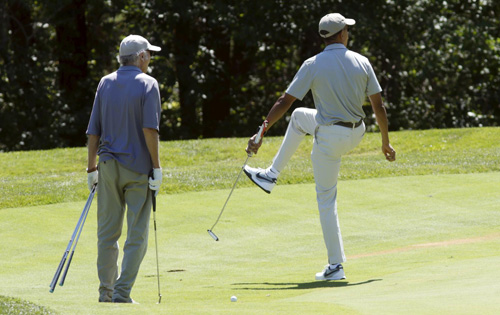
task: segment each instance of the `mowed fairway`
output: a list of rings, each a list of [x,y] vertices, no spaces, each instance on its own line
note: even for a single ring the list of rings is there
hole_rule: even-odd
[[[313,184],[278,185],[270,196],[253,187],[235,189],[221,220],[214,230],[221,240],[216,243],[205,231],[213,225],[230,189],[159,195],[157,217],[160,263],[162,303],[158,305],[154,235],[151,225],[148,251],[131,296],[141,305],[98,304],[98,281],[96,273],[96,205],[95,201],[81,237],[64,287],[57,287],[54,293],[49,293],[49,284],[84,205],[84,201],[0,210],[0,295],[20,298],[48,308],[60,314],[389,314],[500,314],[500,171],[490,173],[393,177],[340,181],[339,186],[339,216],[348,260],[344,265],[347,279],[342,281],[314,282],[314,276],[327,262],[317,211]],[[231,295],[239,297],[237,302],[230,302]]]

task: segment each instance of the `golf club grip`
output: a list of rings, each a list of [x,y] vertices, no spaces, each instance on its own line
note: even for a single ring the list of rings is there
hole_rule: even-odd
[[[156,210],[156,200],[155,191],[152,191],[152,203],[153,211],[155,214]]]
[[[260,143],[260,142],[263,137],[266,130],[267,130],[268,122],[266,119],[259,128],[255,139],[254,138],[254,143],[256,144]],[[247,148],[247,153],[248,157],[252,157],[253,156],[253,152],[248,152],[248,146]]]
[[[152,195],[152,204],[153,212],[156,212],[156,191],[151,189]],[[153,168],[150,172],[149,176],[154,180],[154,170]]]
[[[67,274],[73,257],[74,251],[73,251],[70,256],[68,260],[68,262],[62,276],[61,280],[59,284],[61,286],[63,286]]]
[[[53,292],[54,290],[60,275],[64,265],[65,264],[68,253],[68,251],[66,251],[63,255],[63,256],[57,269],[52,281],[50,285],[50,292]]]
[[[254,141],[255,144],[258,144],[261,140],[264,135],[265,131],[267,130],[268,122],[266,119],[259,128],[257,135]]]

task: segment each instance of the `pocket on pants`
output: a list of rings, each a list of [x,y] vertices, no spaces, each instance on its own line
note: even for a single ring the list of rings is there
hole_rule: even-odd
[[[353,130],[352,144],[352,148],[351,150],[355,148],[362,140],[365,134],[366,130],[366,128],[364,122],[363,123],[363,124],[357,128]]]
[[[332,126],[321,126],[318,130],[316,136],[316,140],[313,147],[313,154],[315,150],[316,152],[331,156],[338,157],[344,154],[349,151],[352,145],[352,129],[347,128],[340,126]]]

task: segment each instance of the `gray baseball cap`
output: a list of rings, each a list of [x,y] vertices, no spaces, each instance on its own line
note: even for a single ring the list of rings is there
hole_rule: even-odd
[[[326,15],[320,20],[319,25],[319,33],[321,37],[326,38],[335,34],[342,30],[346,25],[355,25],[355,20],[346,18],[338,13],[331,13]]]
[[[153,51],[161,51],[161,47],[156,46],[149,43],[144,37],[137,35],[129,35],[123,39],[120,45],[119,54],[121,56],[126,56],[136,54],[142,51],[148,50]]]

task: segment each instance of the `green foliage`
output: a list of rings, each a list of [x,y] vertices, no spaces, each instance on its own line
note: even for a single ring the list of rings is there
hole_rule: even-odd
[[[371,32],[360,32],[355,28],[355,46],[370,55],[380,79],[389,108],[391,129],[418,129],[494,125],[498,125],[500,112],[498,88],[494,87],[499,85],[498,71],[500,64],[500,59],[497,52],[500,46],[493,44],[500,35],[499,21],[500,11],[498,1],[462,1],[458,0],[446,1],[423,0],[418,2],[410,1],[388,1],[384,3],[371,2],[367,4],[377,16],[370,16],[370,20],[376,20],[380,23],[370,23]]]
[[[113,19],[118,13],[111,3],[94,0],[84,2],[64,0],[59,1],[37,2],[22,0],[3,1],[1,13],[3,22],[0,26],[0,68],[0,150],[44,149],[58,147],[81,146],[86,143],[85,132],[97,84],[101,76],[118,64],[113,62],[119,37],[120,22]]]
[[[57,314],[49,309],[45,307],[39,306],[29,302],[21,300],[21,299],[2,296],[0,294],[0,314],[11,315],[25,314],[36,315],[42,315]]]
[[[237,136],[247,136],[255,130],[274,102],[286,88],[303,61],[323,50],[317,31],[318,20],[327,13],[337,10],[358,21],[351,31],[349,48],[368,56],[379,78],[387,105],[391,130],[464,127],[471,126],[498,126],[500,122],[500,91],[500,2],[491,0],[418,0],[382,0],[351,2],[337,0],[291,1],[209,1],[205,0],[163,1],[123,0],[116,1],[80,0],[39,1],[11,0],[0,4],[0,150],[41,149],[84,145],[85,132],[96,86],[101,76],[115,70],[118,65],[115,58],[120,40],[129,33],[140,34],[164,48],[151,64],[151,73],[160,83],[162,101],[161,136],[163,140]],[[283,118],[271,129],[271,135],[282,135],[288,123]],[[293,106],[314,107],[310,94]],[[375,121],[371,108],[366,106],[367,121],[371,126]]]

